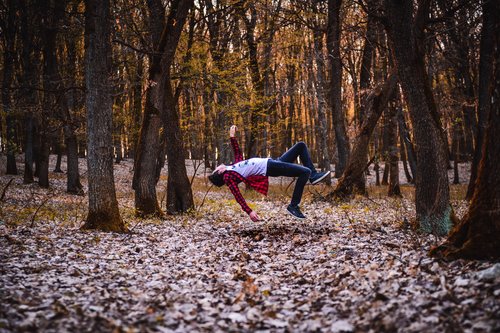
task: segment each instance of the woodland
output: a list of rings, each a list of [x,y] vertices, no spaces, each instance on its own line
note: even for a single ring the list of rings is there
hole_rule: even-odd
[[[500,76],[500,1],[487,0],[0,0],[0,332],[500,332]],[[297,220],[285,210],[297,180],[289,177],[269,177],[269,193],[265,197],[241,183],[239,188],[251,209],[259,213],[261,220],[253,223],[226,187],[215,187],[206,179],[218,165],[234,163],[228,130],[233,124],[238,127],[238,138],[244,157],[278,157],[297,142],[306,142],[317,170],[332,172],[320,185],[306,185],[301,207],[307,219]]]

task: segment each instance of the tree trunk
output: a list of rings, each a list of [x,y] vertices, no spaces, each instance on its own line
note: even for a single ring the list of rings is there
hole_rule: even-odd
[[[368,153],[369,142],[378,120],[386,106],[389,99],[394,92],[396,85],[396,75],[392,74],[384,83],[375,88],[366,98],[366,105],[365,116],[360,131],[355,140],[352,152],[349,159],[347,166],[343,175],[339,180],[335,190],[329,194],[329,198],[334,198],[347,199],[354,194],[358,194],[367,195],[365,179],[363,174],[367,166],[365,161]]]
[[[24,169],[23,184],[29,184],[34,182],[34,174],[33,165],[34,161],[33,148],[34,125],[33,120],[33,116],[31,112],[28,112],[25,117],[25,158]]]
[[[61,121],[66,146],[67,164],[67,193],[83,195],[83,187],[81,184],[80,179],[77,149],[77,140],[74,129],[73,123],[62,77],[59,72],[60,64],[56,53],[57,49],[56,45],[58,29],[64,16],[65,5],[65,1],[55,1],[53,7],[49,8],[44,8],[46,19],[43,53],[44,57],[44,85],[46,89],[46,94],[56,94],[56,112],[55,116]],[[46,128],[47,136],[50,129]],[[62,153],[59,148],[58,155]],[[60,139],[56,138],[57,142]]]
[[[500,53],[496,52],[495,58],[496,62],[493,77],[491,81],[491,99],[489,120],[483,143],[481,160],[479,166],[474,192],[468,212],[460,223],[453,229],[445,243],[431,251],[433,255],[444,256],[450,259],[462,258],[471,259],[489,259],[498,260],[500,256],[500,190],[500,174],[497,169],[500,162],[500,115]],[[500,47],[500,5],[494,1],[491,10],[491,14],[494,18],[495,42],[497,51]]]
[[[483,1],[482,7],[483,19],[480,46],[479,75],[478,102],[477,114],[478,118],[478,124],[475,149],[471,169],[471,173],[466,196],[466,199],[470,200],[474,192],[474,188],[477,175],[478,166],[481,159],[482,145],[488,121],[488,116],[490,112],[490,107],[491,95],[490,84],[493,73],[493,61],[495,52],[494,45],[494,39],[495,29],[494,31],[495,18],[493,14],[494,11],[495,1]]]
[[[292,136],[295,125],[295,107],[296,99],[295,101],[296,91],[296,65],[293,61],[296,58],[292,58],[292,64],[287,64],[287,93],[289,100],[288,106],[287,110],[288,110],[285,132],[284,147],[282,147],[282,151],[286,151],[288,149],[292,147]]]
[[[176,6],[172,8],[163,33],[166,43],[162,58],[163,77],[159,85],[165,90],[165,97],[160,114],[163,122],[165,139],[167,144],[166,149],[168,161],[167,202],[167,213],[172,214],[187,212],[194,207],[194,203],[189,178],[188,179],[185,163],[185,153],[177,108],[177,101],[174,97],[170,79],[170,69],[173,62],[180,36],[189,11],[193,4],[193,0],[183,0]]]
[[[389,105],[389,106],[386,110],[387,121],[388,129],[387,127],[388,141],[388,159],[386,165],[389,164],[389,173],[388,192],[388,196],[393,196],[402,197],[401,193],[399,181],[399,163],[397,141],[398,136],[397,129],[397,111],[393,101]]]
[[[327,38],[327,44],[330,73],[330,93],[332,113],[332,117],[333,121],[338,154],[338,162],[335,169],[335,178],[341,177],[344,172],[349,156],[349,143],[346,128],[346,119],[342,106],[342,64],[340,56],[340,31],[341,27],[340,18],[340,13],[342,0],[328,0],[328,15]]]
[[[413,182],[413,178],[409,171],[406,151],[403,134],[402,135],[402,130],[401,126],[398,121],[398,126],[400,155],[404,170],[406,178],[408,183],[412,183]],[[398,115],[401,111],[402,112],[400,107],[398,107],[397,113]]]
[[[415,178],[417,165],[416,161],[415,152],[406,123],[405,117],[403,113],[403,109],[399,107],[398,112],[398,126],[401,138],[403,145],[402,149],[404,149],[406,153],[408,160],[411,172],[412,179],[411,183],[415,183]]]
[[[13,81],[15,53],[16,21],[16,10],[17,5],[15,0],[9,0],[7,3],[7,21],[5,25],[5,31],[3,32],[5,41],[5,48],[3,54],[3,71],[2,94],[2,104],[3,110],[6,115],[7,163],[7,167],[6,174],[17,175],[18,173],[15,157],[17,149],[15,143],[15,128],[11,96],[11,85]]]
[[[114,182],[113,167],[112,122],[112,106],[113,100],[111,95],[112,53],[110,38],[111,28],[110,5],[108,0],[85,0],[85,71],[86,95],[88,146],[88,155],[89,211],[83,229],[96,229],[104,231],[127,232],[119,211]]]
[[[34,120],[35,108],[38,102],[37,95],[35,88],[38,84],[38,63],[39,55],[34,46],[34,39],[33,28],[35,21],[28,24],[28,20],[33,10],[27,6],[25,1],[19,1],[20,8],[21,26],[21,34],[23,46],[22,50],[21,59],[23,74],[21,80],[21,86],[25,86],[21,93],[24,97],[24,105],[26,109],[24,113],[24,131],[25,137],[24,150],[25,154],[23,182],[25,184],[34,183],[34,141],[35,131]]]
[[[151,33],[151,37],[157,47],[156,52],[149,58],[150,64],[148,78],[148,85],[146,86],[144,110],[139,135],[134,162],[134,173],[132,186],[135,193],[135,207],[136,215],[140,217],[153,216],[162,217],[163,213],[158,203],[157,198],[156,185],[158,181],[158,176],[163,166],[164,157],[162,155],[161,138],[162,124],[160,116],[160,111],[164,97],[165,91],[161,88],[159,83],[162,77],[161,56],[163,50],[159,48],[164,46],[161,42],[163,27],[165,23],[165,14],[161,1],[148,1],[149,13],[151,20],[149,29]]]
[[[385,10],[387,18],[386,26],[398,73],[404,95],[409,107],[410,118],[413,126],[416,145],[417,170],[416,177],[416,217],[422,231],[442,235],[447,234],[454,223],[455,217],[449,201],[449,189],[447,173],[447,157],[439,117],[426,73],[422,45],[423,23],[428,12],[429,2],[421,1],[415,21],[413,17],[413,1],[409,0],[398,1],[390,0],[384,0]]]
[[[53,146],[54,152],[56,155],[56,163],[53,172],[56,173],[63,173],[62,168],[61,170],[62,158],[62,144],[60,139],[61,135],[60,134],[60,130],[56,130],[57,134],[53,136]]]
[[[360,102],[358,120],[360,125],[362,124],[364,117],[364,110],[367,97],[369,93],[368,89],[369,89],[371,82],[371,73],[374,45],[376,41],[376,22],[368,12],[365,40],[364,44],[360,68],[359,91],[360,89]]]
[[[317,137],[319,149],[317,149],[320,155],[319,161],[324,171],[330,171],[330,159],[328,151],[328,145],[327,141],[328,137],[327,128],[326,110],[328,106],[325,96],[325,87],[327,87],[325,76],[325,69],[323,53],[323,37],[324,33],[317,27],[314,31],[314,51],[317,69],[316,72],[316,91],[318,102],[318,124]],[[326,181],[326,185],[331,185],[331,178],[329,175]]]
[[[258,62],[258,44],[255,36],[257,17],[257,13],[252,2],[248,6],[246,1],[240,1],[238,3],[238,7],[239,14],[245,25],[246,29],[245,37],[248,49],[247,53],[249,64],[249,70],[253,88],[255,93],[255,97],[250,109],[248,128],[248,140],[246,146],[247,158],[255,157],[257,155],[259,142],[260,133],[263,123],[261,114],[263,110],[264,103],[264,86]],[[250,18],[247,17],[247,6],[250,11]]]
[[[227,130],[230,119],[230,115],[227,111],[229,105],[228,96],[225,85],[228,78],[226,74],[228,71],[225,56],[229,49],[230,34],[227,33],[228,27],[227,13],[220,8],[221,3],[215,9],[212,0],[205,0],[204,2],[207,12],[207,25],[209,33],[209,46],[215,69],[216,79],[210,81],[209,85],[211,89],[211,96],[216,96],[214,107],[216,115],[215,118],[214,138],[217,150],[217,164],[231,164],[231,151],[227,144]]]

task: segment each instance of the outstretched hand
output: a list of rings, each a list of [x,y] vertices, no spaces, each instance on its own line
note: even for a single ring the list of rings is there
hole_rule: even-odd
[[[230,129],[229,133],[231,138],[235,137],[235,132],[236,134],[237,127],[236,125],[232,125],[230,128]]]
[[[252,211],[249,215],[251,219],[253,222],[257,222],[261,220],[257,213],[254,211]]]

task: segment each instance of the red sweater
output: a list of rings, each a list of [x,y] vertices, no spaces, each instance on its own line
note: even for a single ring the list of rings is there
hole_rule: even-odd
[[[234,171],[225,171],[223,178],[225,183],[229,188],[236,200],[248,215],[252,210],[247,204],[240,191],[237,185],[241,182],[243,182],[251,187],[258,192],[267,196],[269,184],[268,177],[259,175],[250,176],[245,178],[238,173]],[[236,138],[230,138],[231,145],[235,156],[235,160],[234,163],[237,163],[243,160],[242,154],[239,147],[238,142]]]

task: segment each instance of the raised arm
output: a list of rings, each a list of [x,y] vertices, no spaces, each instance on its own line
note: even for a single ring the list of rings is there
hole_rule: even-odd
[[[235,159],[234,163],[237,163],[243,160],[243,158],[237,139],[235,135],[236,133],[237,127],[234,125],[232,125],[230,129],[230,140],[232,148],[234,153]]]

